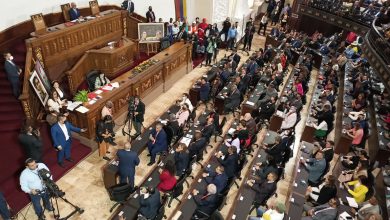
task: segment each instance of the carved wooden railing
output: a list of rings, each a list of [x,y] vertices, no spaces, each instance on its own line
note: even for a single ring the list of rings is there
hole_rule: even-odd
[[[19,100],[20,100],[27,120],[28,120],[34,123],[37,119],[40,112],[42,108],[40,101],[33,90],[30,84],[29,80],[35,65],[34,66],[35,62],[33,58],[33,54],[32,49],[30,45],[27,45],[26,61],[25,64],[23,80],[22,87],[22,92],[20,96],[19,95]]]

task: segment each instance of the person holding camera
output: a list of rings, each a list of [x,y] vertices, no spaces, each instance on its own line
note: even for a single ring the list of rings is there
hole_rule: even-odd
[[[140,190],[139,205],[140,203],[139,214],[140,219],[153,219],[158,213],[158,211],[161,205],[160,198],[160,194],[158,190],[154,190],[156,189],[152,187],[145,188],[147,187],[142,187]]]
[[[46,190],[46,188],[43,183],[42,179],[39,175],[38,171],[42,169],[49,170],[47,166],[42,163],[37,163],[33,158],[28,158],[25,162],[26,168],[22,172],[20,176],[20,182],[21,188],[25,193],[29,194],[35,212],[39,220],[45,219],[44,213],[44,209],[42,208],[41,201],[42,200],[45,207],[47,211],[54,211],[49,200],[49,195]]]
[[[23,127],[20,134],[18,138],[20,143],[23,147],[25,151],[27,158],[31,158],[37,161],[42,161],[42,148],[43,144],[41,139],[39,130],[34,130],[30,123],[26,123]]]
[[[51,128],[51,134],[54,146],[57,151],[58,151],[57,156],[57,161],[60,167],[65,168],[64,164],[63,163],[64,157],[68,162],[73,162],[73,159],[71,157],[71,146],[72,140],[71,135],[71,131],[76,132],[84,132],[88,129],[74,127],[71,123],[66,121],[66,117],[63,113],[58,116],[58,123],[54,124]]]
[[[133,103],[131,103],[133,109],[132,109],[134,113],[132,120],[133,120],[133,126],[136,132],[137,133],[133,136],[135,137],[139,136],[141,134],[141,130],[142,124],[144,120],[145,108],[145,104],[141,101],[139,97],[135,97]]]

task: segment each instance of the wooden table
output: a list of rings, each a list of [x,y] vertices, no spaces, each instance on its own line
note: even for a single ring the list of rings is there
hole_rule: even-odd
[[[142,98],[144,103],[146,104],[146,112],[148,109],[147,104],[151,103],[155,98],[166,91],[170,85],[192,70],[191,50],[192,48],[190,44],[185,44],[181,42],[175,44],[151,58],[159,61],[152,66],[151,66],[142,72],[135,75],[130,71],[116,78],[111,82],[118,82],[120,87],[108,92],[104,92],[100,94],[101,98],[93,104],[84,103],[84,106],[90,110],[84,114],[76,111],[72,112],[74,120],[72,122],[75,126],[87,128],[87,132],[83,133],[82,135],[90,139],[95,137],[96,122],[101,118],[101,110],[107,101],[109,100],[114,103],[113,112],[113,118],[116,119],[121,115],[127,111],[128,105],[128,98],[136,95]]]

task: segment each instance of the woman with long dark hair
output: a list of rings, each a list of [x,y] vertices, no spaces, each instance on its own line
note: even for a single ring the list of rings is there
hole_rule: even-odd
[[[159,170],[160,174],[159,179],[160,177],[160,182],[157,186],[158,190],[162,192],[166,192],[172,190],[176,184],[177,182],[175,175],[175,166],[173,161],[169,160],[168,160],[163,169],[160,168]]]

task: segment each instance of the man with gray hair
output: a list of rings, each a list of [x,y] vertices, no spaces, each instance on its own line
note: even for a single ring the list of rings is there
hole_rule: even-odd
[[[197,205],[197,210],[201,212],[205,213],[210,216],[217,208],[217,201],[218,201],[216,193],[217,193],[217,189],[216,185],[212,184],[208,184],[206,192],[203,195],[199,195],[199,191],[195,189],[192,192],[193,198],[195,202]],[[197,212],[198,211],[195,211],[195,216]]]
[[[117,155],[117,157],[119,162],[118,169],[119,167],[120,182],[123,183],[128,183],[133,187],[134,187],[135,167],[138,166],[140,161],[138,156],[136,152],[132,151],[131,150],[131,146],[130,142],[126,142],[123,149],[118,150]]]

